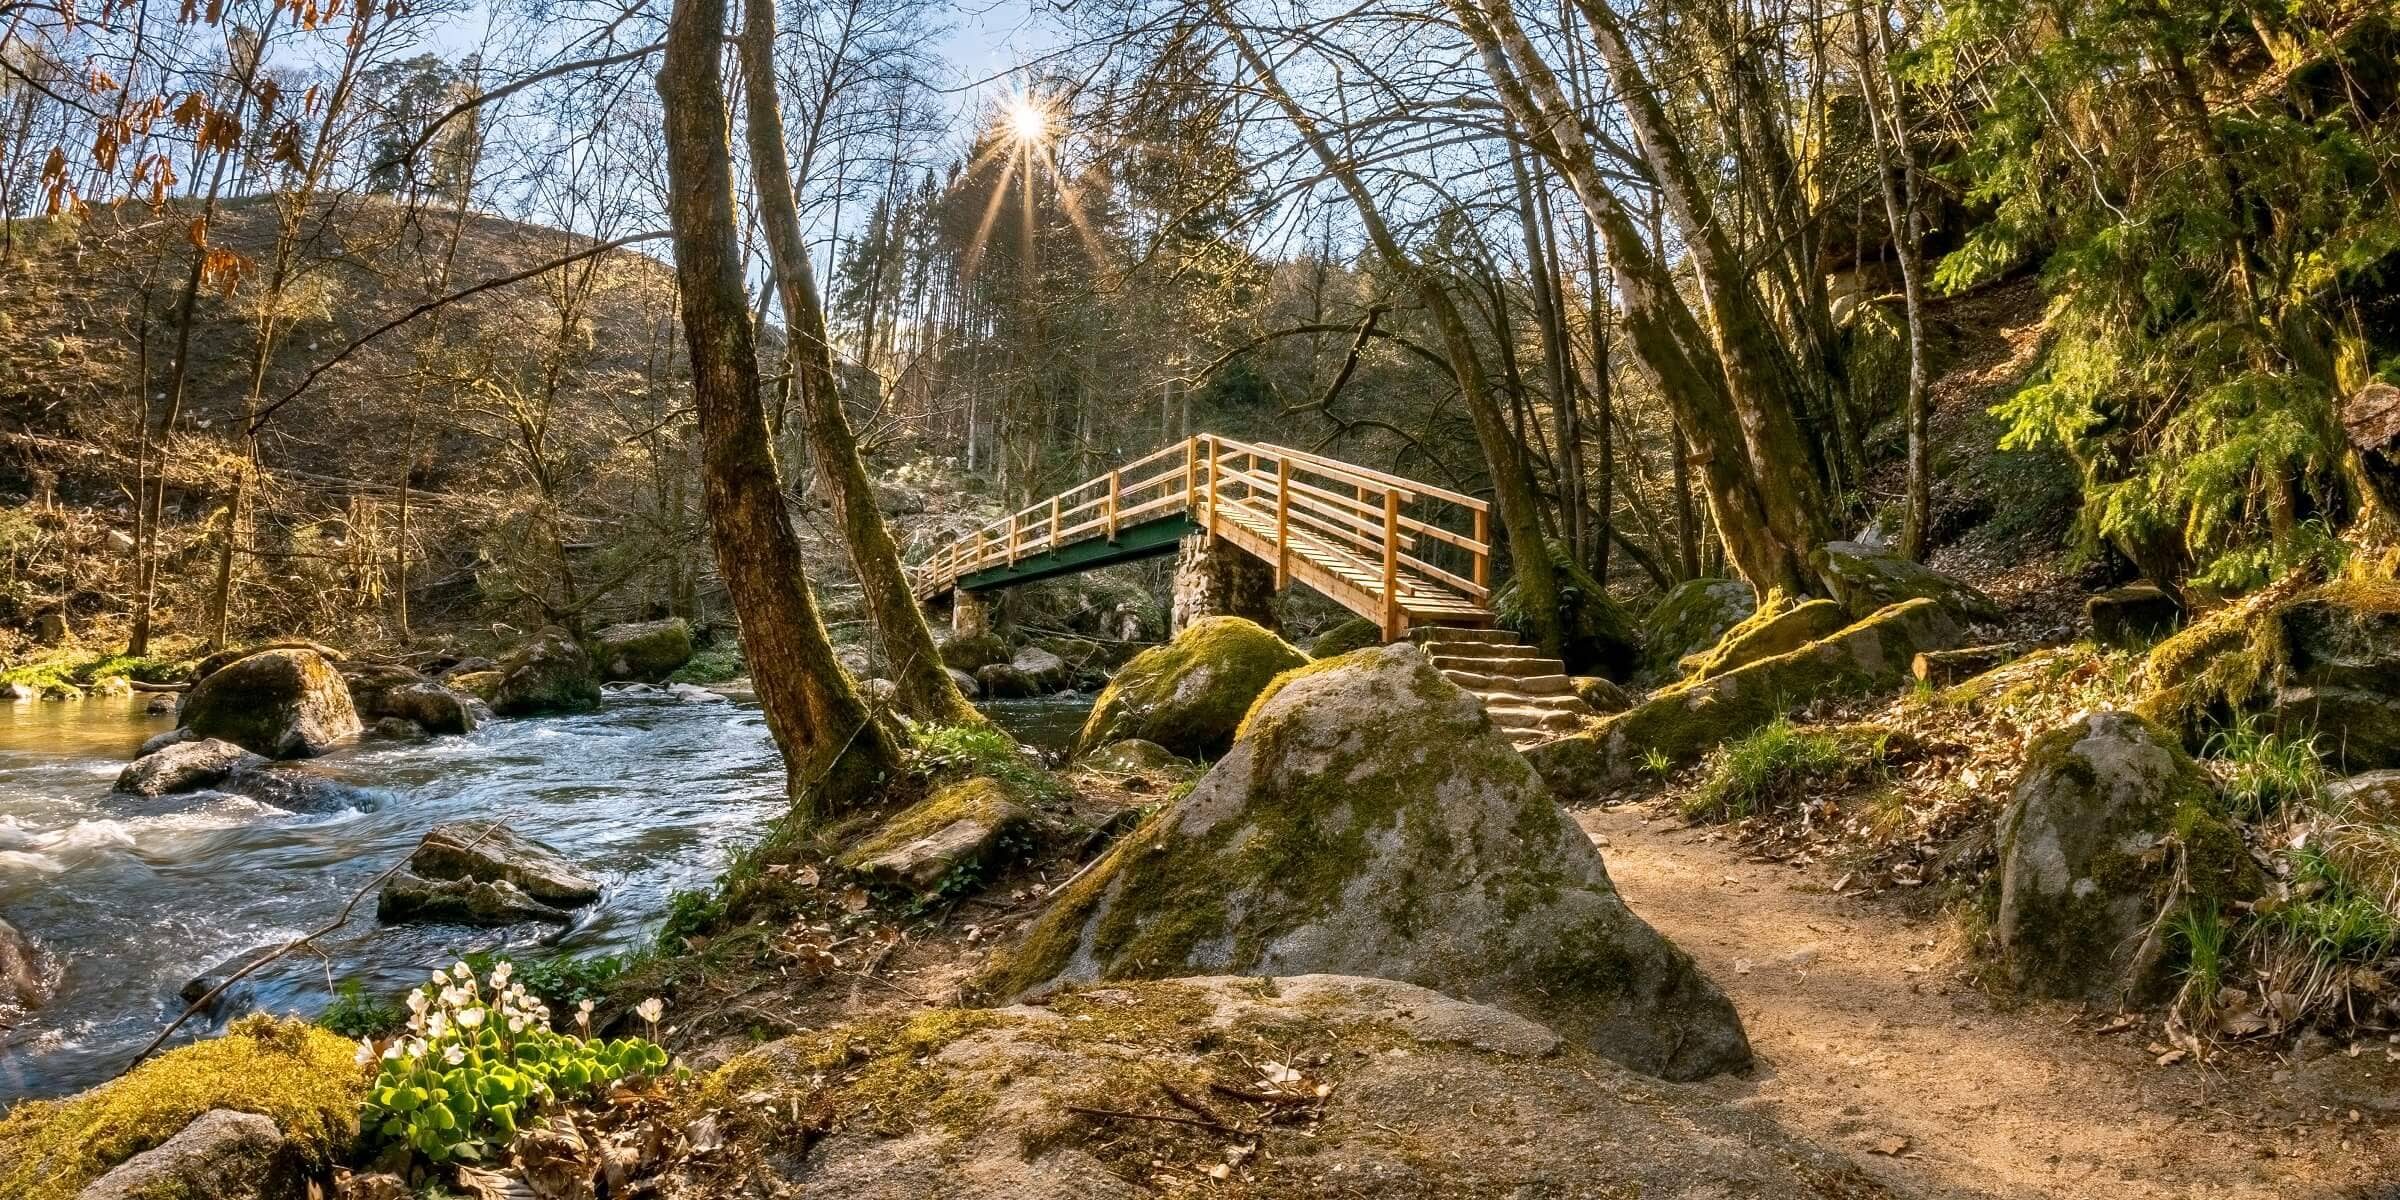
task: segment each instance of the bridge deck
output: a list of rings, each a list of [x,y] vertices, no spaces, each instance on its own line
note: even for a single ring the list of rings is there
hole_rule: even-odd
[[[1381,624],[1387,638],[1397,638],[1413,624],[1491,625],[1488,505],[1473,497],[1366,468],[1279,446],[1199,434],[989,524],[945,547],[918,570],[914,583],[920,599],[931,600],[952,590],[993,590],[1171,552],[1183,536],[1204,530],[1275,567],[1277,587],[1296,581]]]

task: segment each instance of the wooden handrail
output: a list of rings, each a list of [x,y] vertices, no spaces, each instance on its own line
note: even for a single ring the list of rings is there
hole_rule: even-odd
[[[1272,565],[1277,589],[1301,581],[1378,623],[1388,639],[1402,635],[1413,620],[1484,622],[1489,620],[1491,534],[1488,504],[1471,496],[1287,447],[1200,434],[1166,446],[971,530],[934,552],[914,575],[917,592],[930,599],[970,575],[996,570],[1057,569],[1041,560],[1090,540],[1118,541],[1127,528],[1174,514]]]

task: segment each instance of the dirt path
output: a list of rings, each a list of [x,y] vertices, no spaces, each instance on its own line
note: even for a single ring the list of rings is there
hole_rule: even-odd
[[[1757,861],[1699,831],[1630,806],[1580,813],[1630,906],[1694,955],[1737,1002],[1762,1066],[1753,1077],[1714,1084],[1767,1110],[1797,1135],[1848,1149],[1892,1183],[1943,1197],[2246,1198],[2400,1198],[2400,1070],[2379,1044],[2298,1069],[2264,1053],[2221,1056],[2208,1066],[2158,1066],[2148,1050],[2156,1028],[2101,1034],[2098,1019],[2060,1004],[2002,1007],[1955,976],[1934,945],[1937,929],[1884,902],[1833,895],[1825,880],[1800,868]],[[2345,1082],[2339,1093],[2316,1087],[2334,1067]]]

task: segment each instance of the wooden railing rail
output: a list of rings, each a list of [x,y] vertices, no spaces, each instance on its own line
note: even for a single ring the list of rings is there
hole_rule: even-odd
[[[1259,557],[1273,567],[1277,588],[1297,579],[1381,624],[1389,637],[1398,637],[1413,620],[1488,622],[1490,538],[1488,504],[1471,496],[1307,452],[1204,434],[1167,446],[979,527],[943,546],[916,570],[919,595],[932,597],[970,575],[1020,565],[1089,541],[1116,542],[1127,529],[1172,514]]]

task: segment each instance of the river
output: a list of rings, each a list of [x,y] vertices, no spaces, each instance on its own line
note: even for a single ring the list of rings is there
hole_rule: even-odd
[[[177,993],[193,978],[330,921],[342,905],[440,821],[495,818],[558,849],[605,880],[607,895],[549,948],[529,944],[541,931],[377,925],[370,895],[346,925],[314,943],[325,955],[294,955],[247,981],[249,1007],[314,1014],[331,1001],[332,981],[355,979],[371,993],[398,991],[466,952],[510,945],[523,955],[615,953],[647,942],[673,891],[706,886],[782,806],[782,770],[756,706],[686,689],[677,694],[615,694],[594,714],[489,722],[471,734],[415,743],[363,740],[305,764],[360,788],[349,808],[304,815],[210,792],[147,801],[111,793],[112,780],[145,738],[172,726],[172,718],[144,714],[139,699],[0,705],[0,915],[44,944],[64,966],[56,997],[0,1036],[0,1103],[73,1091],[109,1077],[184,1006]],[[1053,752],[1071,737],[1091,699],[1068,696],[991,705],[993,718],[1029,742]]]

